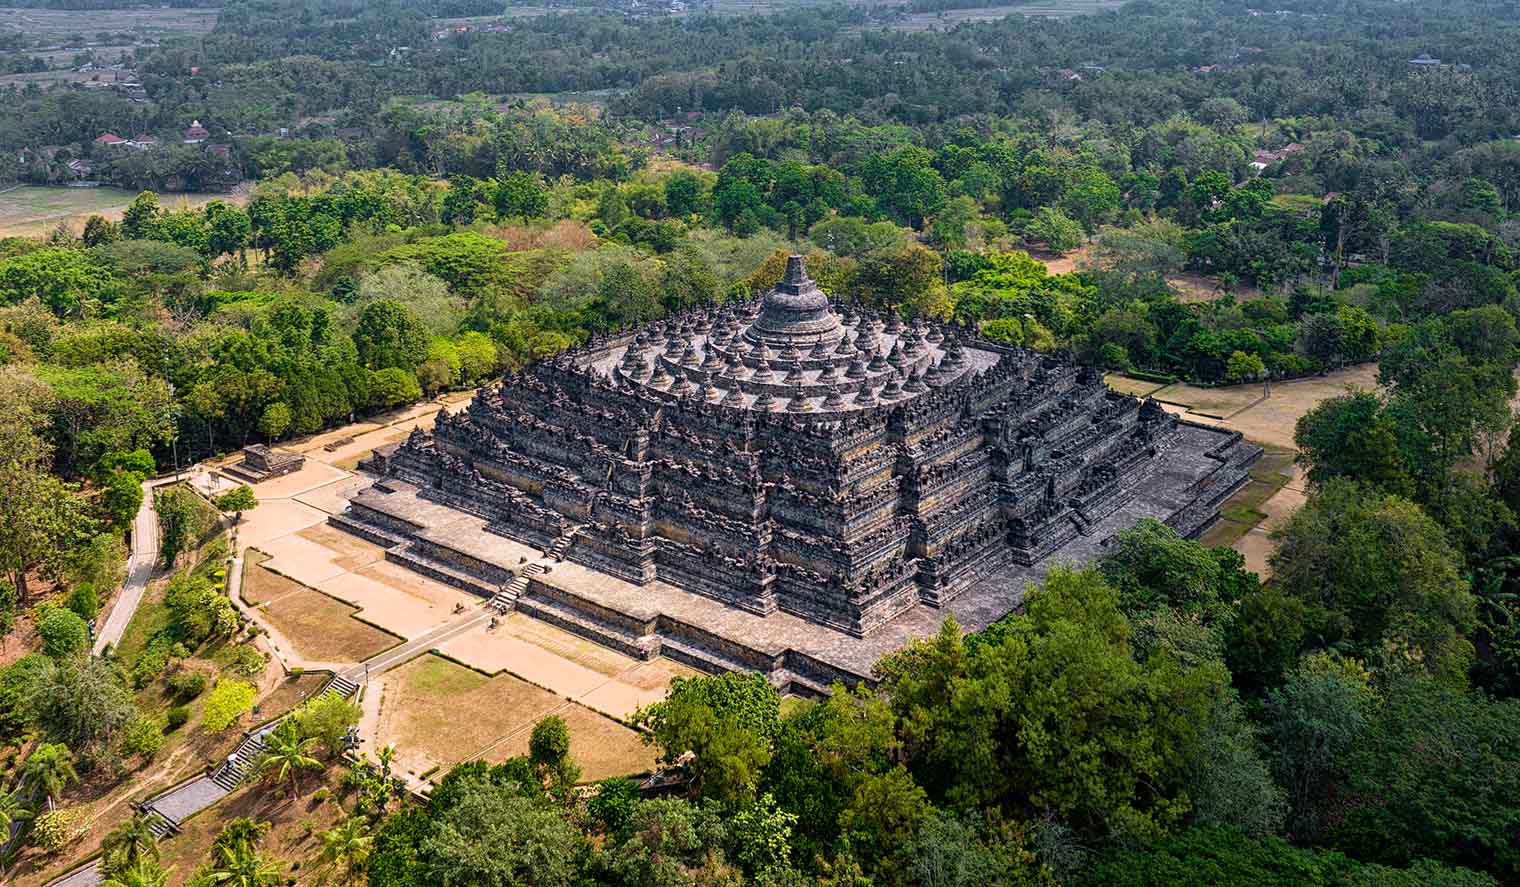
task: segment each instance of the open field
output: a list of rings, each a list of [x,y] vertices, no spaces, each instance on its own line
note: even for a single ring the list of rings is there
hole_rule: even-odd
[[[1220,520],[1202,535],[1199,541],[1211,546],[1233,546],[1266,519],[1268,515],[1262,510],[1293,478],[1294,453],[1267,452],[1250,471],[1251,480],[1222,504]]]
[[[926,12],[909,13],[892,25],[893,29],[906,31],[947,30],[961,24],[994,21],[1013,15],[1036,17],[1066,18],[1118,8],[1128,0],[1041,0],[1041,2]]]
[[[259,600],[264,618],[296,648],[296,652],[309,660],[329,662],[357,662],[377,654],[399,642],[400,638],[353,618],[356,608],[273,572],[259,564],[249,563],[245,565],[244,590],[250,589]]]
[[[371,687],[368,694],[380,692],[376,744],[396,743],[397,768],[417,777],[478,757],[494,763],[525,752],[533,724],[551,713],[565,718],[572,735],[571,757],[581,766],[584,780],[646,771],[654,765],[655,752],[643,744],[637,732],[618,722],[507,673],[488,676],[443,657],[428,653],[383,676],[381,688]]]
[[[0,236],[35,236],[48,234],[61,223],[80,231],[88,215],[97,214],[113,221],[119,221],[125,209],[135,197],[137,193],[109,187],[87,188],[24,185],[0,190]],[[245,204],[249,196],[241,191],[227,194],[166,194],[159,197],[163,208],[175,210],[201,206],[216,199],[240,205]]]
[[[637,732],[607,717],[582,706],[571,704],[554,712],[564,719],[571,736],[570,757],[581,769],[581,780],[585,782],[649,771],[656,766],[658,753],[655,747],[645,744]],[[531,735],[531,724],[529,729],[518,730],[481,757],[492,763],[498,763],[511,757],[528,755]]]
[[[1246,438],[1275,450],[1290,451],[1294,449],[1293,434],[1297,419],[1325,400],[1356,390],[1377,391],[1377,367],[1374,362],[1345,368],[1316,376],[1272,383],[1270,397],[1263,398],[1264,386],[1255,383],[1231,386],[1203,387],[1181,382],[1163,385],[1111,373],[1105,378],[1111,388],[1128,394],[1153,397],[1173,412],[1191,420],[1241,431]]]
[[[213,30],[220,10],[212,8],[194,8],[81,9],[77,10],[0,7],[0,31],[23,33],[31,37],[65,44],[65,48],[86,47],[86,41],[101,33],[129,33],[140,39],[153,40],[164,36],[203,34]]]

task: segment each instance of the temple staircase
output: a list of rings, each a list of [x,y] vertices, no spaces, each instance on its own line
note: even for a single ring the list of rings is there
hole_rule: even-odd
[[[155,838],[161,840],[167,836],[179,831],[179,823],[167,815],[159,811],[149,808],[147,812],[148,818],[148,830]]]
[[[530,563],[506,585],[501,587],[491,598],[488,604],[500,613],[504,615],[512,611],[516,606],[517,600],[528,588],[532,576],[547,572],[547,567],[539,563]]]
[[[212,781],[229,792],[235,789],[251,771],[265,747],[265,731],[259,731],[249,735],[237,748],[234,753],[212,776]]]
[[[572,526],[564,530],[546,550],[547,555],[557,561],[561,561],[579,533],[588,524],[581,524]]]

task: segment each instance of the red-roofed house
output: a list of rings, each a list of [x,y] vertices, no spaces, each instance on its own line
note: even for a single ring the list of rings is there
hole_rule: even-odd
[[[183,134],[183,144],[199,144],[205,141],[209,138],[210,134],[209,130],[200,125],[199,121],[195,119],[190,127],[185,130]]]
[[[112,133],[107,132],[100,135],[94,141],[95,145],[108,146],[117,146],[125,144],[126,140]]]

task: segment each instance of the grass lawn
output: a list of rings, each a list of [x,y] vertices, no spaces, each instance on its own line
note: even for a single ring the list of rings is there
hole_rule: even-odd
[[[1199,541],[1208,546],[1231,546],[1268,516],[1259,507],[1282,489],[1290,479],[1294,455],[1290,453],[1266,452],[1250,471],[1250,480],[1221,504],[1220,519],[1201,536]]]

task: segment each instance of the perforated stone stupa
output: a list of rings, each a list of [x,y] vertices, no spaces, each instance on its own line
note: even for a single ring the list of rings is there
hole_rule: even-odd
[[[1259,452],[1232,433],[1181,422],[1159,406],[1110,391],[1097,370],[979,338],[970,329],[832,305],[794,255],[781,282],[760,300],[705,307],[575,348],[479,392],[464,414],[439,413],[435,427],[375,456],[366,467],[380,478],[333,522],[387,546],[390,559],[639,655],[670,654],[708,668],[759,668],[806,685],[867,675],[873,658],[915,633],[931,631],[946,610],[974,629],[1015,607],[1021,586],[1051,561],[1086,558],[1104,539],[1143,516],[1159,517],[1191,535],[1209,524]]]

